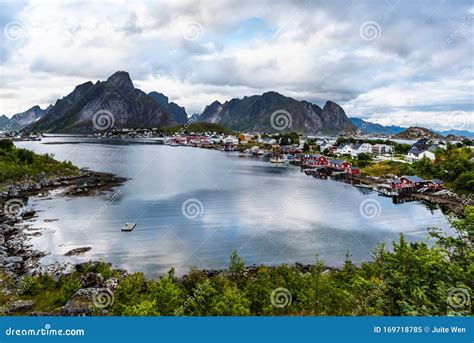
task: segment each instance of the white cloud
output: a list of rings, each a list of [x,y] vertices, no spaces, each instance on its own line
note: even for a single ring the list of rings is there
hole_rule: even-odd
[[[275,90],[299,99],[306,99],[322,105],[328,99],[339,102],[349,115],[360,116],[380,122],[408,125],[422,123],[437,128],[460,128],[461,122],[441,119],[473,112],[473,86],[472,44],[473,32],[472,5],[469,1],[417,3],[408,1],[390,2],[352,2],[338,1],[322,3],[304,0],[283,2],[230,0],[226,1],[171,1],[167,2],[91,1],[81,2],[31,1],[0,18],[3,25],[14,20],[20,22],[25,33],[25,39],[14,40],[3,39],[0,62],[0,113],[11,115],[37,104],[45,106],[71,91],[75,85],[90,80],[104,79],[117,70],[128,70],[136,85],[146,91],[154,90],[162,92],[187,109],[188,113],[198,112],[214,100],[226,101],[232,98]],[[380,27],[380,36],[371,42],[360,37],[360,27],[366,21],[376,21]],[[193,38],[182,33],[193,23]],[[391,117],[378,115],[381,106]]]

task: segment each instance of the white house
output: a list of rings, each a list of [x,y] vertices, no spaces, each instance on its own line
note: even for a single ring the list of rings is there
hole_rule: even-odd
[[[369,143],[364,143],[360,144],[356,144],[352,145],[352,150],[351,155],[352,157],[356,157],[360,154],[364,153],[366,154],[370,154],[372,151],[372,145]]]
[[[231,135],[228,136],[223,140],[224,144],[230,144],[237,145],[239,143],[239,139],[237,137],[233,136],[229,136]]]
[[[344,145],[340,145],[337,147],[336,154],[339,155],[351,155],[353,152],[352,145],[350,144],[346,144]]]
[[[323,152],[326,150],[330,150],[331,149],[333,145],[328,142],[326,143],[324,143],[320,145],[320,151]]]
[[[376,155],[392,154],[393,150],[391,146],[390,145],[382,144],[376,144],[372,146],[372,153]]]
[[[406,161],[413,162],[418,161],[425,157],[431,160],[435,160],[435,153],[427,149],[421,149],[414,147],[412,147],[408,152],[407,156],[405,158]]]

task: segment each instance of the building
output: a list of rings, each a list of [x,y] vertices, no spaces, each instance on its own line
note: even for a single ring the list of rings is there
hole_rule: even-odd
[[[328,166],[335,169],[342,170],[346,170],[352,166],[351,163],[348,162],[343,160],[336,159],[332,159],[328,161]]]
[[[333,147],[331,143],[327,142],[325,143],[321,143],[323,144],[319,145],[321,153],[322,152],[326,151],[330,151],[332,147]]]
[[[228,135],[225,139],[224,137],[223,143],[227,145],[237,145],[239,143],[239,139],[237,137]]]
[[[337,155],[351,155],[353,151],[352,146],[351,144],[342,144],[338,146],[336,152]]]
[[[427,186],[431,189],[435,191],[440,190],[444,188],[444,183],[442,180],[436,179],[431,180],[427,181]]]
[[[378,155],[391,154],[392,154],[393,150],[391,146],[384,144],[376,144],[372,146],[372,154]]]
[[[360,144],[353,144],[352,147],[352,152],[350,153],[352,157],[356,157],[360,154],[371,154],[372,152],[372,145],[369,143],[364,143]]]
[[[308,155],[303,158],[302,159],[302,165],[308,167],[324,166],[328,165],[328,161],[326,157],[321,155]]]
[[[407,188],[407,187],[416,189],[420,189],[426,185],[428,181],[427,181],[420,177],[415,175],[411,176],[404,176],[400,177],[400,180],[402,184],[402,188]]]
[[[431,151],[426,148],[420,149],[414,146],[409,150],[405,159],[406,160],[410,162],[415,162],[420,160],[425,157],[431,160],[435,160],[435,153]]]

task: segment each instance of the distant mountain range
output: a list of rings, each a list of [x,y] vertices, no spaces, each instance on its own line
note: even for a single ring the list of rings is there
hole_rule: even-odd
[[[352,123],[354,125],[364,133],[369,134],[373,134],[394,135],[402,132],[406,130],[406,127],[397,126],[393,125],[387,126],[363,120],[359,118],[351,117],[350,120]],[[442,131],[430,130],[443,136],[451,136],[464,137],[474,139],[474,132],[469,131],[465,130],[450,130]]]
[[[346,134],[356,133],[358,129],[367,134],[395,135],[407,129],[399,126],[385,126],[356,118],[348,118],[343,108],[334,102],[328,100],[323,108],[308,101],[294,99],[272,91],[257,95],[235,98],[223,103],[215,101],[208,105],[201,114],[194,114],[188,118],[185,108],[169,100],[165,94],[154,91],[147,94],[134,86],[129,74],[124,71],[118,71],[109,77],[106,81],[88,82],[76,86],[73,91],[46,109],[35,106],[24,112],[15,115],[10,119],[5,116],[0,116],[0,130],[36,132],[69,133],[91,133],[108,130],[127,128],[165,127],[197,122],[216,123],[236,131],[259,132],[299,132],[309,134]],[[474,133],[460,130],[452,130],[436,133],[474,138]]]
[[[77,86],[71,93],[59,100],[45,113],[38,119],[29,123],[23,129],[30,132],[85,133],[124,128],[163,127],[189,123],[185,109],[174,102],[170,102],[167,96],[158,92],[145,93],[135,88],[127,72],[118,71],[105,81],[87,82]],[[329,134],[354,133],[356,128],[347,117],[341,106],[328,100],[323,108],[306,101],[299,101],[275,92],[268,92],[261,95],[248,96],[241,99],[235,98],[222,104],[216,101],[206,107],[202,114],[192,116],[191,122],[201,122],[218,123],[231,129],[241,131],[284,132],[295,131],[305,133],[324,133]]]
[[[306,101],[299,101],[272,91],[259,95],[247,96],[242,99],[235,98],[222,104],[217,100],[206,107],[203,113],[196,120],[201,122],[217,123],[234,130],[253,132],[287,132],[292,131],[308,133],[348,133],[355,132],[356,128],[347,117],[342,107],[328,100],[323,108]]]
[[[0,131],[17,131],[22,129],[30,124],[35,122],[41,118],[50,110],[52,106],[50,106],[43,110],[37,105],[24,112],[16,114],[9,118],[4,115],[0,117]]]

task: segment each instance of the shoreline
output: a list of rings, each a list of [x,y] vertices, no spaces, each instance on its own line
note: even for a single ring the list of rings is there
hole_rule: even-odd
[[[28,243],[29,239],[32,235],[41,234],[39,231],[32,232],[24,221],[34,218],[36,211],[23,211],[19,217],[11,218],[0,215],[0,270],[18,285],[27,275],[49,275],[56,279],[69,275],[85,264],[89,263],[93,265],[105,262],[92,261],[75,264],[70,262],[57,262],[50,265],[42,265],[40,261],[48,252],[33,250]],[[103,193],[123,184],[128,180],[110,173],[96,172],[86,169],[82,169],[79,175],[46,179],[42,182],[37,183],[25,182],[18,182],[11,185],[6,192],[0,193],[0,205],[2,209],[8,200],[21,198],[26,199],[31,196],[46,196],[54,191],[59,191],[57,195],[61,197],[91,196]],[[245,273],[255,273],[262,268],[274,269],[279,266],[259,265],[245,266]],[[199,270],[207,276],[211,276],[228,273],[229,269],[219,269],[215,270]],[[293,265],[303,272],[308,272],[315,264],[302,264],[296,261]],[[359,176],[358,182],[365,184],[375,183],[374,179]],[[61,314],[66,315],[89,314],[89,312],[75,312],[76,310],[66,310]],[[112,263],[105,263],[115,271],[119,271],[121,275],[130,275],[128,271],[118,268],[112,268]],[[325,271],[338,270],[338,268],[325,266]],[[112,280],[113,287],[117,287],[121,280]],[[190,271],[178,278],[184,280],[189,276]],[[96,286],[109,288],[105,281]],[[420,201],[431,201],[428,199],[416,199]]]
[[[0,193],[0,269],[8,276],[16,280],[20,279],[24,276],[45,273],[53,275],[63,272],[68,268],[67,264],[59,263],[46,266],[41,264],[40,259],[48,253],[32,249],[29,243],[29,238],[41,234],[38,230],[29,229],[31,225],[24,221],[34,220],[36,211],[31,209],[27,209],[28,198],[32,196],[49,196],[51,192],[58,192],[56,196],[68,198],[99,195],[110,191],[114,188],[125,183],[128,179],[116,176],[110,173],[96,172],[82,169],[79,175],[75,176],[57,177],[50,179],[45,178],[37,183],[26,182],[22,183],[17,182],[9,186],[6,191]]]

